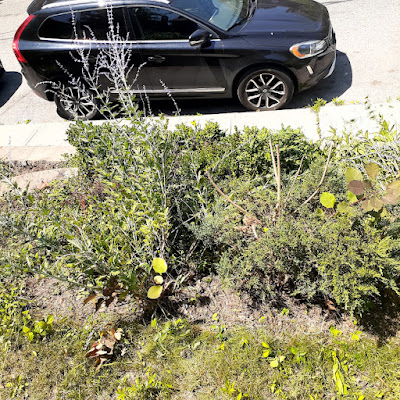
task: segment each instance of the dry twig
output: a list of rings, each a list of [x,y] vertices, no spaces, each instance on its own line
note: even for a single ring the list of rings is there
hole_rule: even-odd
[[[235,203],[224,193],[222,191],[215,183],[211,177],[209,171],[205,171],[205,173],[208,179],[213,186],[221,196],[222,196],[230,203],[249,218],[252,221],[261,225],[265,227],[265,224],[257,218]]]
[[[318,192],[324,181],[328,168],[330,161],[332,151],[333,147],[333,144],[330,145],[328,156],[323,174],[319,183],[316,189],[313,194],[298,207],[292,214],[294,214],[303,206],[313,199]]]

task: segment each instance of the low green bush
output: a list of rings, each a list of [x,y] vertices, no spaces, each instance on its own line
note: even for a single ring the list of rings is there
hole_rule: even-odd
[[[341,213],[337,210],[324,208],[319,200],[320,194],[310,200],[323,174],[325,159],[320,154],[320,159],[313,161],[309,168],[299,176],[289,196],[282,206],[282,212],[278,216],[276,188],[266,179],[221,181],[221,186],[235,203],[256,217],[257,221],[251,221],[236,207],[223,199],[219,199],[199,226],[192,225],[194,233],[220,252],[221,258],[216,263],[217,272],[229,282],[253,294],[256,298],[268,300],[278,298],[284,292],[309,300],[330,300],[352,313],[361,313],[375,302],[379,302],[383,294],[399,295],[400,272],[398,222],[399,206],[386,206],[385,217],[374,211],[366,212],[360,207],[354,206],[354,213]],[[335,193],[337,202],[344,203],[347,198],[346,180],[340,163],[333,163],[329,169],[318,192]],[[291,175],[282,176],[284,185],[283,198],[293,181]]]
[[[338,203],[346,201],[347,186],[343,164],[336,153],[342,151],[340,145],[331,153],[328,149],[307,141],[299,131],[288,128],[274,134],[266,130],[249,129],[229,135],[221,131],[216,124],[209,123],[204,129],[182,126],[173,131],[168,130],[164,121],[149,123],[138,117],[128,124],[106,123],[99,125],[78,122],[68,130],[68,141],[76,147],[77,153],[70,163],[79,168],[79,177],[49,187],[32,195],[16,191],[1,202],[4,211],[0,226],[2,241],[1,259],[5,275],[15,270],[53,276],[99,295],[98,305],[130,294],[144,300],[148,289],[152,284],[152,260],[156,257],[165,258],[169,266],[164,286],[181,283],[189,277],[195,278],[204,270],[216,269],[223,277],[250,292],[258,298],[272,299],[284,292],[307,299],[328,298],[351,312],[360,313],[384,292],[398,294],[399,277],[397,220],[398,206],[390,206],[385,217],[359,211],[351,214],[335,213],[334,209],[323,209],[318,197],[321,192],[333,193]]]

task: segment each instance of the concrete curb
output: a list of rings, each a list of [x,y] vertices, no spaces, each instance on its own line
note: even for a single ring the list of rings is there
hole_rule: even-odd
[[[19,189],[24,190],[28,189],[28,192],[48,186],[51,181],[58,180],[62,180],[74,176],[78,175],[78,168],[62,168],[56,169],[32,172],[13,177],[8,181],[4,180],[0,181],[0,195],[4,193],[13,189],[12,185],[16,185]]]
[[[76,150],[73,146],[69,145],[61,146],[50,146],[20,146],[0,147],[0,159],[11,162],[34,162],[38,161],[57,162],[63,160],[63,154],[74,154]]]
[[[395,129],[399,129],[400,123],[400,101],[375,105],[361,104],[337,106],[329,105],[321,108],[318,114],[311,109],[282,110],[269,112],[254,112],[168,117],[168,125],[170,129],[182,124],[190,125],[194,123],[202,127],[209,121],[218,123],[221,129],[230,132],[247,127],[267,128],[273,131],[278,131],[283,127],[300,128],[308,139],[315,141],[322,137],[330,136],[334,132],[341,134],[345,132],[354,134],[360,131],[372,133],[377,132],[381,129],[380,122],[380,115]],[[66,141],[66,132],[70,124],[68,121],[63,123],[38,124],[0,125],[0,159],[7,161],[59,161],[63,159],[62,155],[66,153],[72,154],[75,149]],[[96,121],[95,124],[100,124],[104,121]]]

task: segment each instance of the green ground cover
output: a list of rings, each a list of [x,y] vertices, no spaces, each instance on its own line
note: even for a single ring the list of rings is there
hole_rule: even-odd
[[[287,127],[276,133],[251,128],[228,136],[214,124],[168,130],[163,120],[150,123],[135,114],[126,125],[108,122],[101,125],[75,123],[68,132],[69,142],[77,148],[77,154],[65,163],[78,168],[78,176],[29,193],[15,188],[0,199],[0,292],[1,398],[34,399],[319,399],[399,399],[400,393],[398,322],[400,271],[399,134],[382,119],[380,132],[372,138],[363,133],[311,143],[298,130]],[[198,307],[208,305],[202,292],[209,276],[220,280],[215,292],[232,293],[252,306],[247,321],[222,317],[237,312],[230,302],[219,304],[225,315],[211,302],[200,319]],[[3,175],[11,174],[9,166],[2,165]]]

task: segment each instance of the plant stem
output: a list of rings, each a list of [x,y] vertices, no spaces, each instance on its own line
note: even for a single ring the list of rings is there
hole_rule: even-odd
[[[299,167],[294,177],[294,178],[293,182],[289,190],[285,199],[285,203],[287,202],[292,191],[297,180],[299,174],[301,170],[303,161],[304,161],[305,155],[303,155],[302,159],[301,159]]]
[[[333,147],[333,144],[330,145],[328,156],[323,174],[319,183],[314,193],[296,209],[292,214],[294,214],[303,206],[313,199],[318,192],[324,181],[328,168],[330,161],[332,151]]]
[[[217,191],[222,196],[230,203],[249,218],[251,220],[265,227],[265,224],[262,222],[257,218],[235,203],[225,194],[222,191],[215,183],[211,177],[209,171],[207,170],[206,169],[205,173],[208,179],[213,186]]]
[[[276,162],[275,160],[275,156],[272,144],[272,140],[270,138],[269,142],[271,157],[272,162],[275,176],[277,184],[277,201],[278,217],[280,216],[281,206],[281,177],[280,162],[279,147],[278,145],[274,146],[276,147]]]

